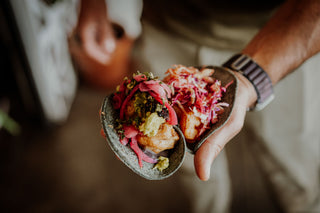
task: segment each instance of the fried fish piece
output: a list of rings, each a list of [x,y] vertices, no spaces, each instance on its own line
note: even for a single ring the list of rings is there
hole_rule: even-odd
[[[137,140],[140,145],[152,151],[157,154],[158,153],[165,150],[174,148],[174,146],[179,139],[179,137],[178,133],[174,130],[173,126],[166,123],[162,123],[160,127],[158,133],[154,136],[150,137],[142,134],[137,135]]]
[[[180,127],[185,137],[188,142],[194,142],[197,138],[199,135],[199,131],[201,123],[201,122],[200,118],[196,117],[193,112],[189,111],[184,111],[182,114],[181,112],[179,117],[180,121]]]

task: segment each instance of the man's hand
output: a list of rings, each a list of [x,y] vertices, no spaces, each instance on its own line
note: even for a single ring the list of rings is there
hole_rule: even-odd
[[[80,74],[84,80],[97,88],[106,89],[113,88],[120,83],[130,70],[129,69],[130,64],[131,48],[133,44],[133,40],[126,36],[124,29],[120,26],[112,22],[107,13],[107,6],[104,0],[81,0],[81,8],[78,20],[78,23],[73,33],[73,35],[69,40],[69,48],[74,62]]]
[[[204,181],[209,179],[210,175],[210,171],[211,165],[213,161],[224,147],[235,135],[239,133],[243,126],[244,121],[247,108],[253,105],[257,101],[257,96],[254,88],[252,84],[243,76],[240,73],[234,72],[238,79],[238,89],[233,111],[232,112],[229,119],[225,125],[216,132],[209,137],[202,145],[195,154],[194,161],[196,172],[199,178]]]
[[[81,59],[87,58],[101,64],[107,64],[110,60],[112,55],[115,50],[116,46],[116,39],[114,35],[111,23],[107,17],[107,13],[106,6],[104,0],[96,0],[88,1],[82,0],[81,5],[78,23],[74,31],[75,37],[78,42],[71,42],[70,49],[71,52],[76,61],[83,60]]]

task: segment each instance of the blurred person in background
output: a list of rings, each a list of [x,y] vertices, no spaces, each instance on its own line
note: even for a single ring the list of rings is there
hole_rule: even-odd
[[[134,40],[138,37],[141,31],[140,17],[142,8],[141,6],[142,2],[136,1],[116,1],[112,0],[106,2],[102,0],[85,1],[83,0],[78,2],[79,9],[78,22],[70,38],[69,45],[70,50],[81,77],[88,83],[100,89],[114,89],[129,73],[131,65],[131,51]]]
[[[151,71],[162,78],[166,70],[174,64],[181,64],[189,66],[208,65],[221,65],[227,61],[226,66],[235,61],[233,55],[238,53],[259,69],[259,74],[263,73],[269,87],[269,96],[274,88],[275,100],[261,111],[247,113],[247,108],[255,108],[258,101],[264,102],[263,95],[256,82],[249,81],[250,76],[246,76],[235,70],[239,83],[235,107],[228,122],[205,142],[194,156],[188,155],[181,170],[181,180],[189,191],[193,201],[193,212],[226,212],[229,208],[231,196],[231,187],[226,154],[222,149],[230,141],[246,144],[255,157],[260,168],[264,171],[276,194],[276,198],[284,210],[290,212],[320,212],[320,206],[320,158],[319,154],[320,142],[320,135],[318,130],[320,115],[317,111],[320,107],[320,100],[318,96],[320,73],[320,57],[318,53],[320,49],[320,1],[316,0],[300,1],[296,0],[280,1],[273,0],[261,2],[246,0],[241,1],[171,0],[144,0],[141,21],[143,30],[140,39],[135,42],[135,60],[140,71]],[[80,67],[86,67],[85,60],[89,58],[97,63],[104,63],[116,48],[116,35],[112,34],[111,22],[106,19],[105,1],[83,1],[79,21],[75,32],[82,45],[81,53],[71,46],[71,51]],[[107,7],[119,6],[123,11],[118,15],[135,11],[130,23],[123,29],[128,33],[130,27],[136,28],[135,39],[140,33],[139,17],[142,1],[107,1]],[[110,76],[115,73],[111,68],[108,72]],[[85,69],[94,71],[94,65]],[[81,54],[87,54],[81,60]],[[84,8],[89,13],[84,15]]]

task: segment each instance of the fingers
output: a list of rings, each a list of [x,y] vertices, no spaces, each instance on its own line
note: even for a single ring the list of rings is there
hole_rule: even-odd
[[[79,48],[84,54],[92,60],[103,65],[108,64],[112,55],[116,48],[116,40],[114,34],[112,25],[108,17],[106,4],[105,1],[86,1],[82,0],[80,7],[80,12],[76,29],[75,30],[76,34],[81,42],[79,44],[81,48]]]
[[[90,58],[94,59],[102,64],[104,64],[108,63],[115,49],[116,45],[116,41],[111,31],[112,30],[103,29],[99,29],[100,27],[105,28],[107,27],[105,26],[98,26],[97,23],[90,23],[83,29],[82,34],[83,49]]]
[[[230,118],[226,124],[220,129],[209,137],[203,144],[196,153],[194,159],[194,163],[197,174],[200,180],[207,181],[210,177],[210,172],[211,166],[214,160],[218,155],[227,143],[229,141],[241,130],[243,125],[244,119],[246,112],[246,107],[240,103],[239,105],[235,106]]]
[[[108,20],[104,22],[106,23],[100,24],[100,26],[99,31],[97,37],[97,43],[99,43],[105,52],[111,54],[115,51],[116,45],[116,39],[117,39],[115,35],[114,29],[111,22]]]

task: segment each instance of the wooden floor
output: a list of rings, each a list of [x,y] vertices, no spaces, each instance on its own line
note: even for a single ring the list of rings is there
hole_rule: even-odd
[[[100,125],[98,111],[105,94],[83,86],[80,88],[68,120],[64,125],[47,130],[35,129],[31,127],[24,127],[25,131],[21,138],[10,141],[1,141],[1,166],[0,177],[1,197],[0,212],[26,212],[39,213],[67,212],[88,213],[113,212],[128,213],[137,212],[141,213],[148,212],[189,212],[190,201],[183,192],[183,187],[174,176],[162,181],[146,181],[129,171],[121,162],[116,159],[104,140],[100,135]],[[237,213],[244,212],[248,213],[281,212],[275,203],[272,195],[265,185],[261,174],[257,168],[253,159],[242,144],[233,144],[227,147],[230,158],[230,172],[233,183],[233,200],[231,212]]]

